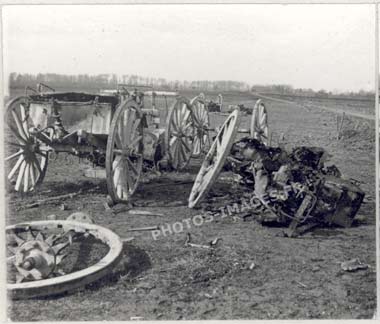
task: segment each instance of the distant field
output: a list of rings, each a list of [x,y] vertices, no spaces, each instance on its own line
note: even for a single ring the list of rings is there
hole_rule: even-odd
[[[310,97],[289,96],[281,95],[270,95],[271,97],[293,101],[300,104],[311,107],[314,105],[318,105],[328,107],[334,107],[338,109],[372,115],[375,115],[375,97],[373,100],[359,99],[349,99],[341,98],[337,99]]]

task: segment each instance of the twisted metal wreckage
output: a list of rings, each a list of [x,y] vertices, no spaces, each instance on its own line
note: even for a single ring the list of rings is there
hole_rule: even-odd
[[[238,108],[234,110],[217,130],[210,127],[209,112],[203,96],[198,96],[190,101],[173,93],[161,93],[163,107],[156,109],[158,92],[149,91],[130,94],[124,86],[108,95],[92,95],[81,93],[58,93],[41,91],[47,86],[41,85],[35,94],[14,99],[8,103],[6,118],[10,140],[6,162],[11,170],[7,176],[15,191],[30,192],[44,179],[50,153],[64,152],[89,159],[96,165],[104,167],[110,199],[114,202],[128,202],[136,190],[146,161],[157,167],[166,158],[170,167],[179,170],[187,166],[191,157],[205,155],[189,197],[189,209],[199,206],[223,169],[232,171],[239,175],[241,184],[248,187],[261,203],[261,208],[252,211],[262,223],[278,223],[288,227],[288,236],[294,236],[306,229],[316,225],[331,225],[350,226],[364,198],[364,193],[353,182],[343,179],[337,167],[324,165],[325,152],[322,148],[308,147],[298,147],[289,152],[282,148],[270,146],[266,109],[261,100],[257,101],[253,111],[249,130],[239,129],[241,112]],[[61,293],[88,284],[110,273],[122,256],[122,239],[110,230],[94,224],[90,217],[77,212],[65,220],[34,221],[8,226],[6,230],[8,254],[7,267],[9,274],[7,288],[11,298],[28,298]],[[88,239],[97,240],[107,247],[104,258],[98,257],[93,264],[71,267],[64,264],[71,247],[84,244]],[[162,111],[166,112],[166,125],[160,129],[160,115]],[[234,143],[237,133],[250,134]],[[152,96],[151,107],[146,107],[146,96]],[[213,130],[217,133],[211,144],[210,135]],[[172,105],[169,110],[167,101],[171,96]],[[70,126],[69,132],[65,129],[64,123]]]
[[[263,223],[277,223],[289,227],[287,233],[290,237],[319,225],[337,225],[347,227],[351,226],[355,215],[359,209],[364,197],[364,192],[351,181],[343,179],[339,170],[335,165],[325,167],[323,159],[326,154],[323,149],[315,147],[298,147],[289,152],[281,148],[267,147],[255,139],[249,138],[244,138],[233,145],[231,152],[233,159],[229,159],[229,168],[241,176],[241,182],[253,190],[255,195],[266,208],[260,209],[261,213],[255,218]]]

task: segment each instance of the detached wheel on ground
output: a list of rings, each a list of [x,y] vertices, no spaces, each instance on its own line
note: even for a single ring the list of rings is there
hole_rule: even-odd
[[[97,225],[72,221],[39,221],[14,225],[6,227],[7,259],[7,292],[9,297],[13,299],[24,299],[58,294],[84,286],[110,273],[121,257],[123,245],[121,239],[113,232],[103,227]],[[79,250],[85,246],[96,247],[95,240],[104,246],[103,253],[96,254],[95,264],[85,264],[80,266],[76,263],[84,261],[77,258],[84,253],[88,256],[89,252]],[[70,255],[76,253],[77,257]],[[85,240],[91,240],[87,244]]]
[[[122,103],[116,110],[113,117],[110,128],[110,132],[108,137],[106,153],[106,172],[108,192],[113,201],[117,203],[123,202],[127,202],[136,190],[141,176],[143,161],[143,133],[142,114],[138,104],[133,100],[129,100]]]
[[[46,172],[48,163],[48,152],[46,148],[44,151],[44,144],[34,135],[38,133],[42,136],[47,136],[37,129],[29,115],[29,101],[28,97],[17,97],[6,104],[5,127],[4,135],[5,139],[5,167],[8,181],[16,191],[26,193],[34,190],[36,186],[42,182]]]
[[[251,137],[258,140],[263,143],[263,144],[268,145],[268,120],[266,108],[264,104],[264,102],[263,104],[260,98],[256,103],[254,107],[251,120],[251,124],[250,133]]]
[[[193,143],[194,148],[193,153],[193,157],[199,157],[201,154],[206,152],[210,145],[209,129],[210,125],[208,109],[205,104],[204,100],[203,100],[198,96],[191,100],[190,104],[192,108],[192,117],[194,122],[195,130],[194,138]]]
[[[230,152],[234,140],[238,131],[238,127],[240,122],[240,113],[239,109],[235,109],[228,117],[219,130],[217,135],[212,144],[202,164],[195,181],[189,198],[189,208],[193,208],[204,198],[215,181],[224,164],[226,159]]]
[[[192,116],[192,112],[190,103],[186,98],[178,97],[170,109],[167,119],[165,134],[165,139],[166,153],[168,158],[168,162],[171,167],[176,170],[181,170],[187,166],[192,156],[193,152],[194,137],[195,135],[194,122]]]

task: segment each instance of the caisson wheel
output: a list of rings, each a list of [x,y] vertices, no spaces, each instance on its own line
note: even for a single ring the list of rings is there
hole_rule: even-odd
[[[198,158],[201,154],[206,152],[210,145],[209,129],[210,125],[208,110],[206,106],[204,101],[197,96],[191,100],[190,104],[192,108],[192,117],[194,121],[195,130],[193,147],[194,145],[193,156]]]
[[[106,171],[108,192],[114,202],[127,202],[136,190],[141,176],[143,161],[143,135],[142,114],[138,105],[134,100],[128,100],[120,105],[116,110],[112,119],[108,138],[106,154]]]
[[[5,127],[5,167],[7,174],[7,179],[14,189],[19,192],[29,192],[34,190],[36,186],[42,182],[46,172],[48,163],[48,151],[44,148],[44,144],[35,136],[33,131],[37,128],[29,114],[29,101],[28,97],[17,97],[6,104]]]
[[[165,134],[165,140],[166,152],[169,164],[176,170],[181,170],[187,166],[192,156],[193,152],[194,137],[195,135],[194,122],[192,116],[191,106],[187,99],[182,97],[178,97],[170,109],[167,119]]]
[[[71,221],[51,220],[53,221],[38,221],[14,225],[6,227],[7,261],[7,293],[11,299],[23,299],[58,294],[84,286],[110,273],[121,257],[122,249],[122,242],[118,235],[108,229],[94,224]],[[93,257],[95,262],[86,261],[90,253],[90,249],[98,248]],[[80,250],[85,248],[85,251]]]
[[[231,113],[223,124],[219,129],[218,133],[213,142],[202,164],[195,181],[189,198],[189,208],[193,208],[204,198],[216,179],[219,173],[222,168],[227,157],[228,156],[237,132],[240,121],[240,112],[238,108]]]
[[[256,139],[263,143],[263,144],[268,145],[268,121],[266,108],[264,104],[264,102],[263,104],[260,98],[256,103],[253,110],[251,121],[250,133],[251,137]]]

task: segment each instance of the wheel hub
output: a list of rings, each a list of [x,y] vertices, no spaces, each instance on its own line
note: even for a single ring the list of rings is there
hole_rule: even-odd
[[[56,257],[55,253],[53,249],[49,244],[44,241],[34,240],[30,240],[32,241],[27,241],[18,248],[15,257],[15,266],[20,274],[26,279],[39,280],[46,278],[53,272],[56,266]]]

